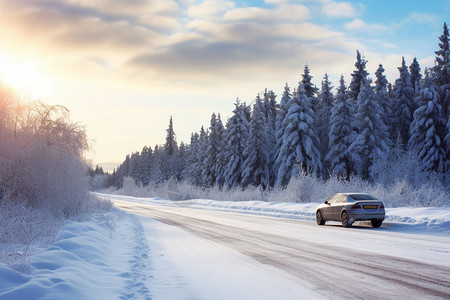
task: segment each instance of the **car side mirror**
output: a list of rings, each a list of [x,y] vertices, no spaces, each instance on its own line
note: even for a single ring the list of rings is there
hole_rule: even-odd
[[[327,199],[324,203],[325,204],[330,204]]]

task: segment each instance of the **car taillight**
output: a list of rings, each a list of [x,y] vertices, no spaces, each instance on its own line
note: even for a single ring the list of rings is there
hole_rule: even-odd
[[[380,209],[384,209],[385,208],[383,203],[382,205],[381,203]]]
[[[357,203],[355,204],[350,208],[353,209],[361,209],[361,206]]]

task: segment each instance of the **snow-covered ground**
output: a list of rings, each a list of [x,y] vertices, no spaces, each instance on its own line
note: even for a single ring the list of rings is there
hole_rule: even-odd
[[[30,273],[22,273],[12,270],[18,267],[0,264],[0,299],[275,299],[317,299],[324,298],[306,282],[292,278],[276,269],[255,260],[232,249],[197,236],[179,228],[115,208],[107,214],[97,214],[88,222],[67,222],[50,248],[32,250]],[[443,242],[449,248],[439,250],[440,265],[450,265],[450,208],[396,208],[387,210],[387,218],[382,227],[385,231],[409,234],[413,237],[431,235]],[[185,207],[226,211],[248,214],[259,214],[274,217],[297,219],[313,222],[316,203],[297,204],[289,203],[270,203],[258,201],[232,202],[205,200],[173,201],[155,198],[137,198],[122,196],[98,195],[134,202],[156,204],[160,206]],[[339,243],[340,235],[329,235],[326,244]],[[311,230],[324,227],[311,226]],[[430,239],[430,248],[434,241]],[[423,259],[427,260],[425,252]]]

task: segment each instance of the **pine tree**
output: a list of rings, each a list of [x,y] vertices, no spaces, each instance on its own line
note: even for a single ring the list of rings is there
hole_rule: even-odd
[[[387,128],[389,132],[389,136],[392,136],[393,129],[396,125],[392,122],[393,118],[392,113],[392,102],[388,94],[388,86],[389,84],[384,73],[385,69],[383,67],[380,63],[379,66],[375,74],[376,78],[375,84],[375,98],[381,108],[380,113],[383,119],[383,121]]]
[[[420,71],[420,66],[416,58],[414,58],[412,63],[409,68],[411,81],[413,87],[415,91],[415,95],[417,95],[420,87],[420,83],[422,79],[421,70]]]
[[[341,74],[340,85],[337,92],[336,101],[332,109],[330,124],[329,141],[329,151],[326,158],[329,164],[331,173],[349,180],[352,171],[349,158],[349,149],[352,142],[350,138],[352,131],[352,124],[351,120],[355,117],[352,111],[352,107],[349,102],[350,101],[347,93],[344,78]]]
[[[217,167],[216,163],[219,157],[219,153],[222,147],[222,138],[223,140],[222,132],[218,131],[218,125],[217,127],[218,120],[214,112],[211,117],[209,132],[205,154],[204,161],[203,178],[205,186],[212,186],[215,184],[217,177]]]
[[[242,183],[244,187],[249,185],[258,186],[265,188],[269,185],[270,175],[270,171],[269,166],[271,158],[270,154],[270,150],[267,143],[268,140],[267,135],[267,120],[264,113],[264,105],[258,94],[255,102],[251,121],[250,122],[250,127],[248,141],[244,150],[244,154],[245,158],[244,167],[242,174]]]
[[[409,148],[417,153],[422,163],[423,170],[428,171],[435,171],[442,172],[444,168],[446,154],[443,141],[438,132],[438,129],[445,126],[443,117],[442,116],[442,108],[439,102],[439,94],[435,85],[427,77],[417,98],[418,107],[414,114],[414,118],[410,129],[411,137],[409,141]]]
[[[362,58],[360,53],[357,49],[357,57],[356,55],[357,60],[355,63],[356,70],[351,74],[352,78],[349,87],[349,96],[351,104],[356,108],[356,104],[361,87],[361,84],[365,81],[366,81],[369,74],[366,70],[366,66],[367,60],[365,60],[363,56]]]
[[[322,164],[323,168],[322,177],[326,177],[326,173],[329,168],[328,163],[325,159],[326,154],[328,153],[330,125],[331,112],[334,102],[334,97],[332,93],[333,86],[329,80],[328,74],[325,74],[323,79],[322,84],[321,90],[319,96],[319,100],[317,108],[317,112],[315,115],[315,126],[317,130],[317,134],[319,141],[319,150],[321,154],[322,160]]]
[[[164,146],[164,148],[166,152],[166,154],[170,156],[174,155],[177,151],[177,146],[176,137],[173,126],[172,117],[171,115],[169,122],[169,126],[167,130],[166,131],[167,133],[166,138],[166,142]]]
[[[372,167],[374,162],[378,159],[383,158],[386,154],[389,148],[389,140],[386,127],[383,122],[383,120],[379,113],[381,109],[375,98],[373,90],[370,84],[370,79],[366,79],[362,84],[357,103],[358,109],[355,118],[355,124],[358,130],[358,133],[355,140],[351,145],[349,149],[350,158],[354,164],[357,172],[363,179],[373,179],[374,171]]]
[[[236,99],[235,108],[233,111],[233,116],[228,120],[225,135],[225,143],[223,152],[228,161],[224,173],[225,181],[224,185],[228,187],[237,187],[241,185],[242,179],[242,173],[244,166],[245,159],[244,152],[245,146],[247,143],[250,125],[246,117],[245,108],[245,104],[240,103],[239,99]]]
[[[448,28],[447,23],[444,23],[443,30],[443,34],[439,38],[439,50],[435,52],[436,56],[436,64],[433,71],[436,77],[436,81],[435,83],[439,88],[441,106],[442,106],[444,116],[446,117],[450,114],[449,109],[450,111],[450,51],[449,32]]]
[[[218,114],[217,120],[215,124],[214,134],[217,138],[218,149],[217,158],[213,165],[214,170],[216,178],[215,183],[217,185],[221,188],[225,181],[225,171],[228,157],[224,156],[223,149],[225,145],[225,129],[221,120],[220,114]],[[213,131],[210,132],[213,133]]]
[[[300,83],[299,81],[299,88],[301,84],[305,90],[307,96],[311,99],[315,99],[319,90],[312,82],[313,75],[312,77],[310,74],[310,69],[307,63],[304,67],[304,72],[302,75],[302,79]]]
[[[282,125],[284,129],[282,142],[279,154],[277,158],[277,165],[279,166],[276,183],[277,186],[283,186],[287,185],[291,178],[297,176],[301,170],[307,172],[315,172],[320,175],[322,167],[320,153],[317,147],[318,143],[317,137],[314,131],[314,114],[311,108],[311,101],[302,85],[300,85],[296,95],[292,98],[288,104],[288,111]]]
[[[402,66],[398,68],[400,73],[400,77],[396,81],[393,89],[394,103],[394,119],[398,129],[394,134],[392,138],[393,141],[399,141],[404,148],[408,143],[410,135],[409,134],[409,129],[413,118],[413,114],[416,108],[414,100],[414,89],[412,85],[409,72],[406,66],[404,58],[402,58]]]
[[[280,101],[280,108],[276,120],[276,132],[275,136],[276,144],[274,152],[274,156],[273,161],[274,161],[273,170],[276,177],[280,166],[277,158],[279,155],[283,139],[284,130],[283,123],[286,117],[288,110],[288,106],[291,101],[292,95],[289,87],[286,82],[282,97]]]
[[[446,171],[447,181],[450,181],[450,51],[449,32],[447,23],[444,23],[443,28],[443,33],[439,38],[439,50],[435,52],[436,56],[436,62],[433,71],[435,79],[434,81],[438,88],[438,91],[440,95],[439,101],[442,108],[443,119],[446,120],[446,126],[442,128],[437,128],[439,136],[443,138],[445,142],[446,154]]]
[[[266,142],[267,151],[269,152],[270,158],[268,162],[269,166],[270,175],[269,176],[269,185],[273,185],[276,175],[274,171],[274,159],[276,148],[276,127],[277,109],[276,96],[274,92],[266,90],[264,96],[264,113],[266,120],[266,130],[265,134],[267,139]]]

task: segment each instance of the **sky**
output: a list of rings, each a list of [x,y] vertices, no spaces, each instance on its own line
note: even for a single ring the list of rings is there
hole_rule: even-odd
[[[220,113],[224,124],[231,115],[236,97],[249,104],[266,88],[275,92],[279,99],[286,83],[293,89],[298,85],[305,64],[309,65],[314,83],[320,88],[323,75],[327,72],[336,87],[341,73],[350,82],[358,49],[368,61],[367,68],[372,78],[380,62],[384,66],[388,80],[393,83],[398,76],[398,68],[403,55],[408,66],[416,56],[423,70],[434,65],[434,51],[438,50],[438,37],[442,34],[443,22],[450,22],[450,0],[407,1],[377,0],[344,1],[322,0],[256,0],[252,1],[170,0],[0,0],[0,80],[13,86],[31,99],[40,99],[46,103],[64,105],[70,110],[72,120],[85,125],[92,146],[85,158],[109,171],[124,161],[126,155],[142,150],[145,145],[153,147],[165,142],[166,131],[171,115],[178,142],[189,143],[191,134],[209,126],[212,113]]]

